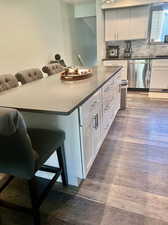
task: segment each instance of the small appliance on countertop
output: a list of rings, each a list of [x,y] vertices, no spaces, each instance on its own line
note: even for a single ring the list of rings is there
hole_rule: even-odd
[[[115,58],[119,58],[119,46],[112,46],[110,45],[106,47],[106,58],[111,59]]]
[[[131,41],[126,41],[126,48],[124,50],[124,57],[127,58],[131,58],[132,54],[132,46]]]

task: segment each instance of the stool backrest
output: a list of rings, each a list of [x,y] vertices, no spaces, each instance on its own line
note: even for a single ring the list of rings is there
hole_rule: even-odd
[[[18,111],[14,109],[4,108],[0,108],[0,173],[5,173],[18,177],[29,179],[32,177],[35,170],[35,156],[34,151],[32,147],[31,141],[28,135],[26,127],[24,120],[22,116]]]
[[[18,86],[18,82],[16,78],[14,78],[16,77],[10,74],[3,74],[5,75],[0,75],[0,92],[5,91]]]
[[[24,84],[40,79],[44,78],[43,77],[43,75],[41,71],[37,68],[31,68],[33,69],[29,69],[18,72],[15,76],[19,82],[20,81],[23,85]]]
[[[65,70],[65,69],[66,68],[61,65],[57,63],[53,63],[55,64],[50,64],[43,67],[42,70],[43,72],[48,74],[48,76],[58,73],[59,73]]]

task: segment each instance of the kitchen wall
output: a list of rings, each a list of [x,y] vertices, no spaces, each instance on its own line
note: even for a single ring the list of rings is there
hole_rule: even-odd
[[[105,29],[104,24],[104,13],[102,9],[101,10],[102,4],[102,0],[96,0],[96,12],[97,18],[96,16],[97,24],[97,64],[101,64],[102,62],[102,60],[105,56],[105,50],[104,33]]]
[[[97,52],[96,33],[96,17],[88,17],[84,18],[76,18],[75,21],[76,40],[76,45],[74,48],[75,53],[76,51],[76,55],[80,54],[83,60],[85,66],[90,67],[94,66],[97,62]]]
[[[100,0],[96,0],[97,12],[97,47],[98,63],[101,63],[101,60],[106,57],[106,48],[104,38],[104,17],[102,9],[102,1]],[[132,41],[133,53],[133,55],[150,55],[148,54],[155,55],[163,55],[168,54],[168,45],[150,45],[144,40],[140,40],[136,41]],[[155,2],[153,3],[160,2],[168,2],[168,0],[145,0],[141,1],[137,0],[116,0],[115,3],[107,4],[104,4],[104,6],[106,5],[107,6],[108,5],[108,7],[123,6],[135,4],[135,5],[140,4],[148,3]],[[121,42],[113,42],[108,44],[115,45],[120,45],[120,54],[123,55],[124,49],[126,46],[125,42]]]
[[[96,3],[92,1],[90,2],[75,4],[74,9],[75,7],[75,25],[76,41],[76,45],[74,50],[76,53],[76,55],[80,54],[82,59],[83,59],[84,64],[88,67],[90,67],[94,66],[97,62],[97,39],[96,20]]]
[[[162,55],[168,55],[168,47],[167,43],[166,45],[161,44],[163,45],[156,44],[152,45],[148,44],[147,40],[134,40],[136,41],[132,41],[132,55],[135,56],[148,56],[153,55],[151,56]],[[123,56],[124,52],[124,48],[126,47],[126,43],[123,41],[119,41],[121,42],[108,42],[107,45],[119,45],[120,47],[120,56]]]
[[[75,34],[74,10],[72,5],[68,4],[61,0],[49,0],[51,1],[41,0],[36,1],[32,0],[0,0],[0,25],[1,29],[0,46],[0,74],[5,73],[15,73],[20,70],[32,67],[38,67],[40,68],[50,60],[52,59],[55,53],[60,53],[69,65],[74,64],[74,52],[73,50],[76,42],[74,32]]]
[[[132,41],[133,53],[133,55],[141,55],[139,56],[148,55],[154,55],[152,56],[161,55],[168,55],[168,47],[167,43],[166,45],[161,44],[163,45],[156,44],[152,45],[148,44],[148,42],[147,41],[139,40],[140,41],[136,40],[138,41]]]

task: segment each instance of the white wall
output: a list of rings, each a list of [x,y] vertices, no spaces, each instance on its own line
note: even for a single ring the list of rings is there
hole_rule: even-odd
[[[85,66],[90,67],[94,66],[97,62],[97,43],[96,38],[97,40],[96,33],[96,17],[88,17],[84,18],[76,18],[75,21],[76,40],[76,45],[74,48],[76,55],[80,54],[83,59]]]
[[[102,9],[101,10],[102,6],[102,0],[96,0],[96,7],[97,23],[97,62],[98,64],[102,64],[102,60],[105,56],[105,41],[104,34],[105,30],[104,23],[104,13]]]
[[[0,74],[5,73],[15,73],[23,69],[34,67],[40,68],[52,58],[55,53],[60,53],[70,66],[73,62],[73,50],[75,45],[75,41],[72,36],[74,32],[74,15],[73,6],[63,2],[62,0],[37,0],[1,0],[0,3],[0,68]]]
[[[75,40],[76,44],[74,47],[74,49],[76,53],[76,55],[80,54],[84,62],[85,66],[90,67],[94,66],[97,62],[97,41],[96,18],[96,2],[91,0],[90,2],[85,2],[79,3],[74,5],[75,28]],[[79,62],[76,64],[79,65]]]
[[[96,16],[96,3],[94,2],[90,2],[92,3],[84,3],[76,4],[74,7],[75,17],[77,18],[88,17],[92,16]]]

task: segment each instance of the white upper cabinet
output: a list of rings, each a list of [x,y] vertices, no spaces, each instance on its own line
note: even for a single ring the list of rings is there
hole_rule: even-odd
[[[116,40],[117,38],[116,34],[118,33],[116,32],[117,26],[117,10],[108,10],[107,12],[106,10],[105,17],[105,41]]]
[[[148,31],[149,17],[149,8],[148,6],[145,6],[141,7],[134,7],[130,9],[130,39],[147,39],[148,35]]]
[[[123,10],[119,9],[117,11],[117,22],[116,26],[117,30],[117,40],[129,40],[130,38],[130,25],[131,23],[130,12],[129,8],[125,8],[127,9],[121,9]]]
[[[118,9],[106,10],[105,13],[105,41],[130,40],[141,39],[146,39],[147,37],[148,26],[149,16],[149,7],[147,6],[142,6],[140,7],[134,7],[130,8]]]

